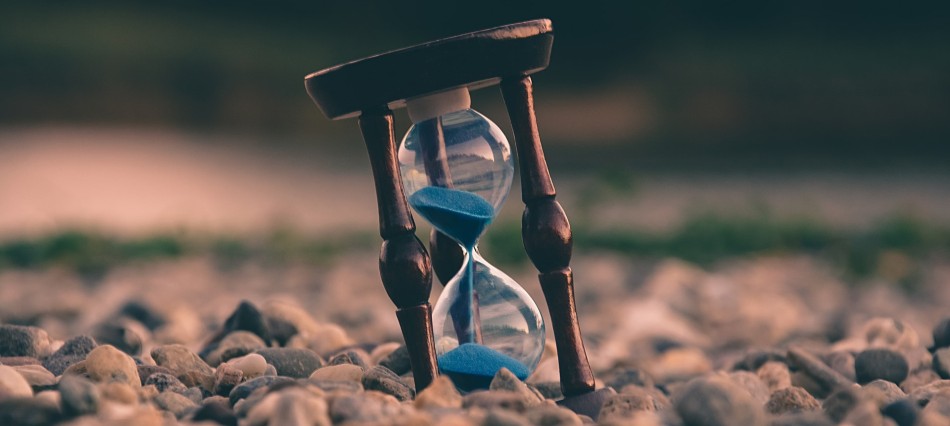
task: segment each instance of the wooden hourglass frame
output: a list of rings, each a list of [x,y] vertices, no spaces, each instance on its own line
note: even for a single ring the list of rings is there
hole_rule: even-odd
[[[597,390],[581,336],[575,306],[572,271],[569,265],[572,253],[572,235],[567,217],[555,197],[556,193],[545,159],[536,121],[530,75],[548,67],[553,40],[553,29],[550,20],[542,19],[503,26],[447,38],[354,61],[315,72],[305,78],[306,91],[327,117],[333,120],[358,116],[362,135],[368,150],[376,189],[382,245],[379,264],[381,279],[389,296],[397,308],[396,314],[406,343],[417,391],[425,388],[439,375],[433,338],[432,309],[429,300],[433,268],[443,283],[460,270],[463,256],[461,248],[450,238],[434,230],[430,239],[431,257],[415,233],[416,227],[405,196],[397,160],[392,108],[404,107],[407,99],[460,87],[474,89],[500,84],[514,133],[521,179],[522,197],[525,207],[522,226],[523,241],[527,255],[539,271],[539,280],[549,311],[558,354],[562,391],[565,396],[559,403],[577,412],[595,417],[606,398],[615,392],[608,388]]]

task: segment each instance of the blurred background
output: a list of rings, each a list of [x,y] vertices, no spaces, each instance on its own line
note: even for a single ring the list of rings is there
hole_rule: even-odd
[[[539,124],[555,182],[573,224],[579,256],[617,256],[625,266],[675,257],[706,267],[748,256],[810,256],[851,284],[878,280],[911,288],[927,281],[950,247],[950,6],[942,1],[899,6],[891,2],[616,2],[480,1],[461,7],[433,1],[383,2],[11,1],[0,3],[0,268],[8,281],[25,282],[22,273],[75,272],[85,284],[117,279],[115,269],[206,257],[213,270],[233,270],[253,260],[269,266],[298,262],[329,269],[346,257],[372,272],[361,278],[375,287],[376,209],[369,166],[355,120],[332,122],[323,117],[302,89],[305,74],[345,61],[445,36],[540,17],[553,19],[556,37],[551,67],[534,77]],[[533,275],[522,251],[519,228],[520,197],[516,187],[502,216],[482,242],[491,262]],[[511,133],[497,87],[473,93],[473,106]],[[28,322],[29,310],[8,290],[6,317]],[[408,118],[398,111],[397,135],[408,129]],[[307,286],[292,279],[291,293]]]

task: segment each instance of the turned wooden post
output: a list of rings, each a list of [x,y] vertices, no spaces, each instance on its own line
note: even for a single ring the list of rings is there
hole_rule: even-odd
[[[549,309],[558,356],[562,393],[568,397],[591,392],[595,389],[594,377],[589,364],[579,327],[574,300],[572,271],[569,265],[572,253],[573,239],[567,216],[556,199],[556,193],[543,153],[534,110],[531,78],[527,76],[502,79],[501,88],[514,132],[521,176],[522,196],[525,207],[522,223],[522,233],[526,253],[539,271],[539,280]]]
[[[397,161],[392,112],[386,106],[370,110],[364,110],[359,119],[360,128],[368,151],[374,178],[379,216],[380,234],[384,240],[379,261],[381,279],[390,298],[397,307],[396,313],[409,353],[416,389],[420,391],[428,386],[438,374],[432,328],[432,308],[428,301],[431,288],[432,270],[428,253],[415,234],[416,227],[405,197]]]

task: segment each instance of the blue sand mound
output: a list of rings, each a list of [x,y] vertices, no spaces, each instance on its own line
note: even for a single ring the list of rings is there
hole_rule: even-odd
[[[439,357],[438,364],[441,372],[447,375],[454,381],[456,385],[464,390],[487,388],[497,371],[505,367],[521,380],[525,380],[530,374],[529,369],[522,363],[508,356],[482,345],[471,343],[465,343]]]
[[[453,238],[469,250],[475,245],[485,228],[493,219],[495,212],[493,206],[478,195],[469,192],[439,187],[429,186],[419,190],[409,197],[408,202],[416,211],[434,226],[447,235]]]

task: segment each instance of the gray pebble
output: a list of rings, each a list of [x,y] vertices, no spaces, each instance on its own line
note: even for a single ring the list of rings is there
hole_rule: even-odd
[[[101,398],[100,392],[93,382],[79,376],[67,375],[62,377],[58,385],[58,389],[60,393],[62,410],[63,414],[68,417],[72,417],[95,413],[98,409]]]
[[[488,388],[493,391],[497,390],[514,392],[522,396],[525,400],[526,405],[531,406],[543,401],[543,397],[537,394],[511,372],[506,368],[501,368],[495,375]]]
[[[365,371],[369,368],[367,361],[368,357],[364,350],[347,350],[331,357],[327,364],[328,365],[351,364],[359,366]]]
[[[626,368],[615,373],[615,375],[610,379],[606,381],[606,385],[615,389],[621,389],[628,385],[634,385],[646,388],[654,387],[655,383],[652,377],[643,370],[634,368]]]
[[[195,354],[183,345],[174,344],[170,345],[159,346],[152,349],[151,354],[157,365],[169,369],[186,387],[199,386],[209,391],[213,391],[214,381],[214,370]]]
[[[801,387],[788,387],[772,393],[768,401],[765,405],[766,411],[774,415],[811,411],[817,411],[821,409],[821,404],[810,394]]]
[[[802,373],[806,375],[826,392],[830,393],[837,389],[845,387],[850,387],[854,383],[845,377],[825,364],[815,356],[799,348],[789,348],[788,355],[789,363],[800,369]]]
[[[337,424],[351,422],[355,424],[382,424],[403,412],[402,405],[392,396],[370,391],[358,394],[347,395],[334,398],[329,403],[329,413],[332,423]]]
[[[903,398],[907,395],[895,384],[891,382],[883,380],[875,380],[863,386],[864,393],[873,399],[877,403],[879,407],[883,407]]]
[[[909,368],[907,361],[901,353],[888,349],[878,348],[863,350],[855,359],[855,371],[857,382],[862,385],[878,379],[886,380],[895,383],[900,383],[908,376]]]
[[[689,382],[678,392],[674,394],[673,403],[676,412],[687,426],[750,425],[765,425],[765,415],[760,405],[743,389],[726,378],[713,376],[694,379]]]
[[[788,363],[786,352],[778,349],[757,349],[746,352],[744,356],[732,366],[736,370],[755,371],[762,367],[761,366],[767,362],[780,362],[786,364]]]
[[[277,375],[298,378],[306,378],[315,370],[321,367],[326,363],[314,352],[308,349],[298,348],[266,348],[261,349],[256,352],[264,357],[267,362],[274,367]]]
[[[913,426],[917,424],[920,409],[915,403],[908,399],[901,399],[884,406],[881,410],[882,414],[891,419],[899,426]]]
[[[176,392],[188,398],[196,404],[201,404],[203,400],[203,393],[201,389],[197,387],[191,387],[182,392]]]
[[[400,401],[408,401],[412,399],[414,395],[414,391],[407,385],[401,381],[399,376],[386,368],[381,366],[377,366],[365,372],[362,381],[363,387],[367,390],[376,390],[394,396]]]
[[[932,357],[933,370],[943,379],[950,379],[950,347],[943,347],[934,352]]]
[[[560,382],[538,382],[531,385],[536,388],[543,397],[547,399],[551,399],[555,400],[563,397],[563,395]]]
[[[237,426],[238,420],[233,411],[226,400],[222,401],[214,400],[210,401],[206,400],[193,414],[191,418],[194,422],[209,421],[218,424],[228,426]]]
[[[37,358],[38,359],[46,357],[50,354],[50,342],[48,334],[45,330],[35,327],[11,325],[0,325],[0,356],[9,357],[16,357],[20,356]]]
[[[932,332],[934,343],[934,348],[938,349],[946,347],[950,347],[950,316],[941,320],[934,328]]]
[[[244,356],[267,347],[266,343],[257,335],[251,332],[239,330],[230,333],[223,337],[216,347],[205,356],[202,357],[209,365],[215,367],[231,359]]]
[[[835,351],[824,355],[822,359],[828,366],[848,379],[852,381],[856,381],[855,370],[855,358],[852,353],[845,351]]]
[[[823,401],[822,406],[823,412],[831,419],[837,423],[842,422],[849,413],[862,402],[862,396],[857,388],[848,387],[840,389],[831,394],[828,398]]]
[[[379,365],[386,367],[398,375],[402,375],[411,371],[411,367],[408,350],[405,345],[399,345],[401,346],[379,361]]]
[[[101,345],[112,345],[124,353],[135,356],[141,354],[142,347],[148,332],[144,326],[134,321],[123,318],[113,318],[99,325],[93,332],[94,339]]]
[[[154,373],[147,378],[142,385],[154,385],[159,392],[163,392],[167,391],[179,393],[185,392],[188,388],[179,380],[174,375],[163,373]]]
[[[215,382],[213,394],[223,396],[229,395],[232,390],[242,382],[243,378],[243,372],[229,364],[225,363],[218,366],[218,367],[215,371]]]
[[[55,424],[60,421],[62,416],[57,407],[52,406],[45,401],[34,398],[11,398],[0,400],[0,425],[21,426],[43,426]]]

